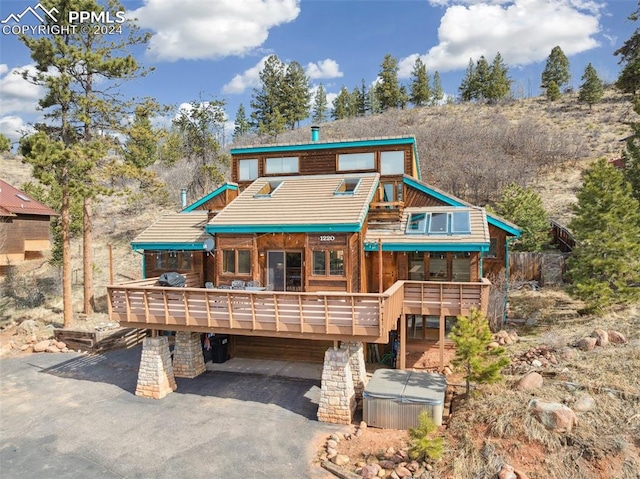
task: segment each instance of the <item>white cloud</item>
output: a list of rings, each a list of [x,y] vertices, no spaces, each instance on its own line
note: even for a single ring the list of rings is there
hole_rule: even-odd
[[[9,69],[5,63],[0,66],[0,115],[7,115],[10,113],[26,113],[30,114],[36,112],[38,105],[38,101],[44,94],[42,87],[34,85],[22,78],[21,72],[26,70],[33,74],[36,71],[34,65],[26,65]]]
[[[235,75],[233,79],[222,87],[222,93],[233,94],[242,94],[246,89],[259,86],[260,82],[259,74],[263,69],[268,56],[264,56],[258,63],[244,72],[244,73]]]
[[[149,43],[149,54],[156,59],[170,61],[185,59],[219,58],[236,55],[244,55],[263,44],[267,37],[271,28],[294,20],[300,13],[299,0],[218,0],[212,1],[190,0],[144,0],[144,6],[130,13],[130,16],[138,19],[138,25],[156,32]]]
[[[335,78],[343,77],[344,74],[340,70],[339,64],[334,60],[328,58],[315,63],[313,62],[308,63],[305,70],[310,79]]]
[[[568,56],[589,50],[599,45],[594,35],[599,32],[599,17],[603,4],[588,0],[511,0],[478,1],[430,0],[430,4],[447,7],[438,29],[439,44],[433,47],[425,54],[420,56],[430,72],[462,69],[467,66],[470,58],[477,60],[483,54],[490,62],[498,51],[508,66],[525,65],[545,60],[554,46],[559,45]],[[417,53],[399,61],[399,76],[404,79],[410,76]]]
[[[17,142],[22,137],[24,133],[30,133],[35,131],[31,126],[27,125],[21,117],[17,116],[5,116],[0,118],[0,133],[9,138],[13,142]]]

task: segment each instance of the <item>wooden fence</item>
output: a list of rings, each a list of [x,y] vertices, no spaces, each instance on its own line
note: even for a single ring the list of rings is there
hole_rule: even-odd
[[[566,271],[566,254],[551,252],[509,252],[509,270],[510,278],[523,281],[536,281],[540,285],[547,285],[562,284],[563,280],[563,276]]]

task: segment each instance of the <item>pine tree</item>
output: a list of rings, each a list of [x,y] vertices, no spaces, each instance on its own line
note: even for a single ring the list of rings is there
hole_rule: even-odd
[[[500,53],[498,52],[494,58],[493,62],[490,69],[489,82],[485,90],[485,96],[490,104],[494,104],[505,98],[510,92],[512,81],[508,76],[508,67],[505,65]]]
[[[3,152],[8,152],[11,148],[11,141],[5,135],[1,134],[0,135],[0,153]]]
[[[348,115],[351,119],[358,116],[359,105],[361,104],[360,94],[360,90],[357,86],[350,92],[349,99]]]
[[[465,74],[462,80],[461,84],[458,89],[460,93],[461,100],[467,102],[473,100],[475,97],[476,71],[475,65],[472,58],[470,58]]]
[[[366,116],[366,90],[364,90],[360,87],[356,86],[352,91],[351,95],[352,101],[353,116],[358,117],[362,117]]]
[[[281,105],[279,109],[283,116],[288,127],[292,130],[303,120],[309,117],[311,101],[311,95],[309,83],[309,78],[305,73],[303,68],[297,61],[292,61],[288,66],[284,77],[283,88],[280,96]]]
[[[616,82],[617,88],[626,93],[630,93],[635,96],[640,90],[640,27],[636,29],[630,38],[624,42],[623,46],[614,52],[614,55],[620,56],[620,64],[624,65]],[[640,17],[640,7],[635,12],[629,15],[628,19],[632,21],[637,22]]]
[[[342,87],[339,93],[333,101],[332,119],[339,120],[347,118],[349,115],[349,110],[351,99],[350,93],[344,85]]]
[[[509,364],[509,360],[504,356],[505,350],[501,347],[491,349],[487,348],[493,339],[486,316],[480,311],[472,308],[468,316],[458,316],[456,325],[452,329],[450,336],[456,347],[456,355],[452,363],[457,366],[461,366],[465,372],[466,392],[469,393],[471,382],[484,383],[492,383],[501,380],[501,370]]]
[[[588,103],[591,110],[593,104],[600,102],[604,94],[604,89],[602,80],[599,77],[594,67],[589,63],[585,69],[585,71],[582,77],[583,82],[580,87],[578,97],[578,101]]]
[[[432,93],[431,104],[438,104],[442,101],[444,97],[444,93],[441,81],[439,71],[434,71],[433,82]]]
[[[412,73],[410,91],[410,101],[414,106],[419,107],[429,103],[431,96],[431,92],[429,82],[429,76],[425,66],[420,57],[418,57],[415,62]]]
[[[317,125],[323,123],[327,121],[327,114],[328,106],[326,94],[325,89],[321,83],[316,91],[314,99],[312,118],[313,123]]]
[[[261,83],[261,89],[254,89],[250,105],[252,109],[251,117],[252,121],[252,126],[261,132],[274,135],[284,131],[285,127],[282,123],[283,116],[282,109],[282,92],[286,90],[284,86],[285,66],[276,55],[271,55],[267,59],[263,68],[259,75]]]
[[[382,111],[399,107],[401,100],[401,92],[398,80],[398,63],[396,58],[387,53],[384,58],[379,75],[380,80],[376,87],[376,94],[380,107]]]
[[[472,99],[478,100],[480,101],[488,99],[488,92],[491,79],[491,69],[485,57],[482,55],[476,64],[475,72],[472,84]]]
[[[160,109],[156,101],[148,100],[136,107],[133,121],[128,131],[128,136],[123,149],[123,155],[125,162],[132,165],[138,169],[143,169],[154,164],[158,157],[158,138],[160,135],[160,130],[152,126],[151,119],[152,115]]]
[[[241,103],[238,108],[235,117],[233,137],[234,140],[238,140],[250,132],[250,124],[246,116],[244,105]]]
[[[633,197],[640,202],[640,122],[632,122],[631,126],[634,133],[626,140],[626,148],[622,155],[625,160],[625,169],[622,171],[626,179],[631,185]],[[634,97],[634,109],[636,113],[640,114],[640,98]]]
[[[589,308],[598,309],[615,304],[623,304],[640,300],[640,290],[637,286],[640,282],[640,205],[631,193],[631,186],[624,178],[622,173],[607,163],[605,159],[600,159],[584,172],[582,185],[577,194],[578,203],[572,207],[575,215],[569,226],[574,235],[576,245],[568,262],[568,274],[572,281],[569,292],[585,301]]]
[[[523,231],[521,237],[512,243],[514,251],[540,252],[549,244],[549,235],[550,225],[548,215],[543,206],[541,197],[530,187],[524,188],[512,182],[503,192],[500,200],[495,207],[496,213],[501,216],[519,226]]]
[[[548,58],[544,69],[541,75],[541,87],[546,90],[547,98],[552,101],[556,100],[556,92],[559,93],[562,87],[568,83],[570,78],[570,67],[569,60],[559,46],[555,46],[552,50]]]
[[[400,88],[400,92],[398,100],[398,105],[400,109],[405,109],[407,106],[409,102],[409,94],[405,85],[401,85]]]

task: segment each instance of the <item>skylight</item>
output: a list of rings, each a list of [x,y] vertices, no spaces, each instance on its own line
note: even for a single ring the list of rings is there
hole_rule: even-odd
[[[361,178],[345,178],[340,184],[333,194],[338,195],[353,195],[357,189],[360,183]]]
[[[255,198],[262,197],[272,197],[278,189],[284,182],[280,180],[276,181],[270,181],[266,182],[254,196]]]
[[[407,234],[449,235],[460,234],[471,234],[470,221],[470,211],[453,211],[451,212],[430,212],[410,213],[405,230]]]
[[[30,202],[32,200],[26,196],[22,194],[19,193],[15,195],[17,196],[17,197],[26,202]]]

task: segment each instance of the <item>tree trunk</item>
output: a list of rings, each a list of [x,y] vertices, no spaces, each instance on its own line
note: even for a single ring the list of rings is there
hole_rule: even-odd
[[[67,329],[71,327],[73,323],[72,279],[71,276],[71,253],[70,236],[69,232],[70,228],[70,195],[68,185],[62,185],[62,192],[61,218],[62,240],[62,277],[63,299],[63,328]]]
[[[83,268],[84,290],[83,312],[88,315],[94,312],[95,302],[93,288],[93,274],[92,241],[92,206],[90,197],[85,197],[83,201]]]

